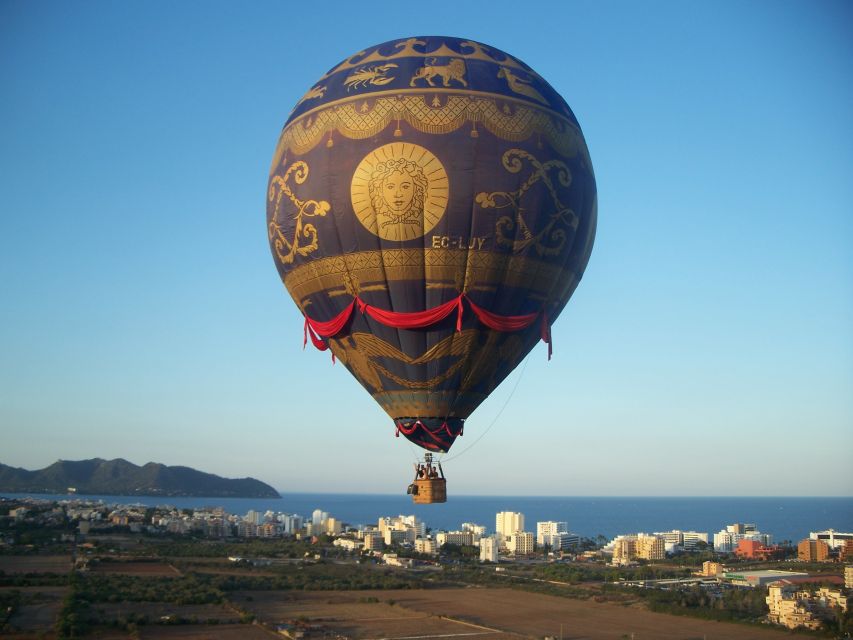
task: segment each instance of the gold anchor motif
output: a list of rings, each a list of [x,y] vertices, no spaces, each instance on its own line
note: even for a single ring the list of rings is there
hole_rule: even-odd
[[[307,179],[310,167],[303,161],[297,161],[290,166],[283,176],[275,176],[271,179],[268,195],[269,202],[275,201],[274,213],[268,227],[268,236],[274,247],[278,258],[284,264],[291,264],[297,255],[306,256],[318,248],[318,235],[316,227],[310,223],[303,223],[303,217],[324,217],[330,209],[330,205],[327,201],[301,200],[297,198],[287,183],[292,174],[296,184],[303,184]],[[296,208],[294,235],[292,240],[287,239],[278,220],[280,206],[285,195]]]
[[[542,163],[529,153],[521,149],[510,149],[503,154],[502,164],[509,173],[519,173],[524,165],[522,160],[526,160],[535,169],[518,190],[509,192],[498,191],[489,193],[483,192],[477,194],[475,200],[484,209],[492,208],[499,209],[510,208],[513,212],[513,216],[503,216],[496,222],[496,242],[500,245],[510,247],[514,254],[520,253],[532,245],[540,256],[551,256],[559,254],[567,240],[565,228],[575,229],[579,221],[577,215],[560,201],[553,181],[550,176],[550,172],[557,170],[557,180],[561,186],[568,187],[571,183],[571,174],[566,164],[559,160],[552,160]],[[548,218],[547,224],[537,233],[532,232],[523,216],[522,197],[533,185],[541,181],[550,194],[555,210]]]

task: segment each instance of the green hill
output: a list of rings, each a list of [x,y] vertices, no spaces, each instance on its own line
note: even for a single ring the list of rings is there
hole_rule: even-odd
[[[75,461],[60,460],[41,470],[32,471],[0,464],[0,491],[15,493],[66,493],[71,486],[79,494],[112,495],[239,497],[279,498],[279,494],[271,486],[253,478],[229,479],[182,466],[171,466],[150,462],[140,467],[123,459],[105,460],[98,458],[89,460]]]

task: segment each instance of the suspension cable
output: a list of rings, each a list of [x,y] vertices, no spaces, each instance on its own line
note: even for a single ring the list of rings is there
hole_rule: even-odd
[[[530,356],[525,357],[524,363],[516,379],[514,386],[498,412],[487,427],[468,447],[448,458],[439,458],[438,462],[447,462],[458,458],[471,449],[486,435],[497,422],[508,405],[516,391],[529,363]]]

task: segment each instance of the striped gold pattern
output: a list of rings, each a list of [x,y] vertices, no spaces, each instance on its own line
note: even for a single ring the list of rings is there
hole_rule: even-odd
[[[348,292],[346,281],[348,277],[358,282],[362,287],[375,283],[412,280],[425,280],[434,286],[445,282],[449,288],[473,290],[501,285],[509,287],[524,287],[529,289],[531,298],[542,298],[551,293],[555,282],[574,282],[575,274],[561,266],[529,257],[486,251],[451,251],[444,249],[419,248],[367,251],[315,259],[288,272],[284,279],[287,289],[302,308],[310,296],[319,292]],[[476,282],[477,287],[465,286],[460,280],[460,274],[465,274],[465,283]],[[537,273],[536,279],[531,279],[531,273]]]

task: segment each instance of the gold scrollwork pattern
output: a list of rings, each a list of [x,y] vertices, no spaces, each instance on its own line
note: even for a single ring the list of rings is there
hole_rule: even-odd
[[[296,255],[307,255],[318,249],[318,233],[316,227],[311,222],[303,222],[303,217],[324,217],[330,209],[330,205],[327,201],[299,200],[288,185],[288,181],[292,175],[296,184],[302,184],[308,179],[309,167],[303,160],[292,163],[283,176],[274,175],[270,181],[268,200],[274,203],[274,211],[268,226],[268,236],[275,249],[278,259],[284,264],[292,263]],[[296,207],[294,235],[291,241],[287,239],[279,222],[279,217],[284,196]]]
[[[590,164],[586,145],[580,132],[568,120],[522,102],[515,102],[512,98],[502,99],[505,108],[498,107],[498,99],[473,95],[445,94],[444,104],[434,96],[431,100],[423,93],[416,94],[386,95],[372,99],[372,105],[355,97],[347,102],[336,104],[294,121],[282,132],[273,160],[273,170],[287,151],[300,155],[311,150],[331,133],[336,132],[347,138],[357,140],[373,137],[390,125],[403,120],[420,132],[432,134],[446,134],[456,131],[467,123],[480,124],[497,137],[512,142],[521,142],[536,134],[548,142],[556,151],[567,158],[580,154],[588,167]]]
[[[496,244],[512,248],[513,253],[520,253],[532,245],[540,256],[553,256],[559,254],[566,242],[566,228],[577,228],[579,220],[576,214],[560,201],[551,173],[556,171],[556,178],[561,186],[568,187],[571,183],[571,174],[566,164],[559,160],[551,160],[541,163],[532,154],[520,149],[509,149],[502,157],[502,165],[509,173],[519,173],[525,164],[521,160],[526,160],[534,169],[518,190],[509,192],[499,191],[489,193],[483,192],[477,194],[474,201],[485,209],[511,209],[512,215],[500,217],[496,224]],[[530,229],[523,216],[522,197],[532,186],[540,181],[544,184],[552,200],[554,211],[549,215],[547,224],[537,233]]]

